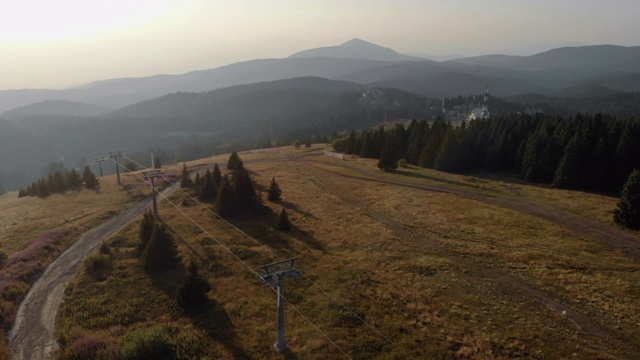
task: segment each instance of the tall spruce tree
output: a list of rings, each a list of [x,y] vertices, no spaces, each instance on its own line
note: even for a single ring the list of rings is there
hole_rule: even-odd
[[[217,191],[214,186],[211,172],[207,169],[206,173],[202,179],[202,186],[200,187],[198,196],[200,200],[205,201],[211,201],[215,200]]]
[[[86,189],[94,189],[99,185],[99,181],[91,170],[89,166],[85,166],[83,172],[83,176],[82,178]]]
[[[218,215],[222,217],[226,217],[230,216],[234,214],[236,210],[236,206],[235,193],[233,188],[226,174],[222,179],[220,186],[218,190],[218,195],[215,202],[214,206],[214,210]]]
[[[640,170],[636,169],[631,172],[626,181],[621,192],[621,198],[617,205],[617,207],[614,211],[614,221],[623,226],[632,229],[640,230]]]
[[[213,184],[216,190],[218,189],[221,183],[222,179],[222,175],[217,163],[215,163],[214,166],[212,173],[212,176]]]
[[[583,180],[581,177],[582,174],[583,160],[586,148],[584,140],[579,131],[575,133],[565,148],[563,156],[556,171],[553,184],[559,188],[574,189],[582,189]]]
[[[74,189],[78,188],[82,184],[82,180],[78,173],[77,173],[75,169],[71,169],[67,174],[66,178],[66,182],[68,186],[70,189]]]
[[[346,146],[345,153],[350,154],[354,154],[356,151],[356,143],[357,139],[355,130],[351,130],[351,131],[346,141]]]
[[[395,171],[398,167],[397,149],[397,145],[394,140],[393,136],[387,136],[386,140],[384,144],[380,158],[377,165],[379,169],[388,172]]]
[[[139,225],[138,237],[140,241],[138,246],[138,250],[142,253],[144,251],[152,236],[155,224],[155,219],[151,211],[148,210],[144,212],[143,217]]]
[[[233,187],[236,195],[236,199],[240,207],[245,208],[249,207],[256,204],[257,200],[257,195],[253,183],[247,170],[237,164],[233,171],[232,176]]]
[[[185,163],[183,163],[183,166],[181,175],[180,184],[182,188],[189,188],[193,186],[193,182],[190,175]]]
[[[228,160],[226,168],[229,170],[233,170],[236,166],[239,161],[241,164],[241,160],[238,155],[236,151],[235,151],[233,152],[232,152]]]

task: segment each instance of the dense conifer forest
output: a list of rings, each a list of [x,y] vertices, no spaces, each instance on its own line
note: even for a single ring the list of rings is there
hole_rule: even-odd
[[[456,126],[442,119],[431,123],[413,120],[407,127],[397,123],[391,130],[381,126],[376,130],[351,131],[348,136],[335,140],[332,144],[337,151],[369,158],[380,158],[386,143],[392,143],[398,150],[394,152],[395,162],[403,158],[408,164],[450,172],[487,171],[505,171],[518,172],[525,181],[536,183],[551,184],[560,188],[602,192],[619,191],[633,169],[640,168],[640,143],[634,140],[640,138],[640,118],[621,119],[602,114],[588,115],[578,114],[569,118],[540,116],[513,115],[490,119],[476,120]]]

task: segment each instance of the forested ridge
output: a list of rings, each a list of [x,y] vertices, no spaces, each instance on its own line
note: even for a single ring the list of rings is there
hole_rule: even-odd
[[[465,172],[474,170],[518,172],[523,179],[530,182],[551,184],[560,188],[602,192],[619,191],[632,170],[640,166],[640,118],[621,119],[602,114],[588,115],[578,114],[570,118],[539,116],[514,115],[491,119],[475,120],[456,127],[440,118],[431,124],[414,120],[407,126],[398,123],[390,130],[381,126],[377,130],[353,131],[347,136],[333,142],[334,148],[338,151],[370,158],[380,158],[386,143],[396,149],[391,155],[394,161],[402,159],[412,165],[452,172]]]

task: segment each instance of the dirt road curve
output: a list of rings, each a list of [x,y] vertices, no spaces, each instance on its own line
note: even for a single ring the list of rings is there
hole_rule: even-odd
[[[87,232],[58,258],[48,266],[43,274],[32,287],[24,300],[20,305],[14,326],[10,332],[10,345],[13,360],[41,360],[48,359],[50,354],[56,347],[54,336],[56,312],[63,298],[65,286],[73,277],[81,266],[83,259],[102,243],[102,241],[115,233],[128,223],[141,214],[151,205],[148,198],[138,202],[130,204],[126,210]],[[169,188],[161,193],[160,198],[168,195],[176,188]]]

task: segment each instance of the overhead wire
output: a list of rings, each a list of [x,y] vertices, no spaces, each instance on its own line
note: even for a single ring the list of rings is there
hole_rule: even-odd
[[[258,277],[262,278],[259,273],[244,261],[230,249],[181,209],[164,194],[157,193],[161,195],[159,200],[165,200],[180,212],[184,216],[188,219],[202,231],[222,247],[226,251]],[[353,359],[327,335],[312,321],[293,304],[281,294],[280,296],[282,299],[311,325],[317,331],[324,337],[345,356],[350,359]],[[181,191],[180,187],[163,176],[168,183]],[[270,285],[265,282],[277,295],[277,289]],[[138,174],[132,173],[140,178],[146,183],[146,179]],[[132,172],[132,171],[121,165],[127,171]]]
[[[384,339],[403,353],[411,358],[415,359],[415,357],[411,356],[406,350],[398,345],[378,330],[372,325],[366,321],[358,314],[340,301],[333,295],[303,273],[299,271],[300,275],[323,293],[331,298],[336,303],[355,317],[378,335]],[[280,260],[285,260],[260,242],[219,215],[197,199],[192,196],[163,175],[161,174],[164,179],[192,200],[222,221],[245,236],[247,238]],[[125,155],[121,156],[142,167],[145,166],[130,158]]]

